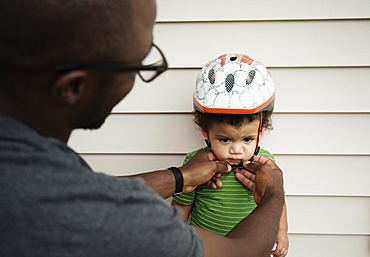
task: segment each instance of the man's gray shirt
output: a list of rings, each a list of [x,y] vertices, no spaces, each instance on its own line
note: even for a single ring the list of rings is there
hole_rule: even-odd
[[[203,256],[203,247],[199,236],[180,218],[178,210],[170,206],[158,195],[146,187],[141,179],[119,179],[95,172],[72,150],[60,141],[38,134],[35,130],[16,120],[0,116],[0,256],[177,256]]]

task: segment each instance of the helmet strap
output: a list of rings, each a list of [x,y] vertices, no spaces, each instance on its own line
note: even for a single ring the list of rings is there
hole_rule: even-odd
[[[207,147],[211,148],[211,143],[209,139],[205,139],[205,140]]]
[[[209,139],[208,135],[202,128],[201,131],[202,134],[205,138],[205,140],[207,147],[211,148],[211,143]]]
[[[256,147],[254,152],[254,156],[252,156],[249,160],[249,161],[253,161],[255,155],[258,155],[260,148],[259,144],[260,138],[260,137],[262,134],[263,125],[262,127],[263,118],[262,116],[263,116],[262,112],[260,112],[259,123],[258,133],[257,138]]]

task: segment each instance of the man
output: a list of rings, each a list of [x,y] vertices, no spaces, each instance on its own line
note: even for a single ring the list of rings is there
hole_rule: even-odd
[[[149,82],[167,67],[163,56],[162,64],[154,68],[154,76],[145,78],[141,71],[153,68],[140,65],[150,50],[159,50],[152,43],[152,31],[155,18],[155,0],[21,0],[17,1],[3,0],[0,4],[0,136],[0,256],[240,256],[267,256],[272,248],[276,235],[283,204],[282,175],[280,169],[269,160],[259,156],[254,159],[258,164],[245,164],[247,170],[239,170],[236,175],[241,182],[254,192],[259,207],[225,237],[197,228],[192,228],[180,219],[178,210],[167,205],[153,190],[165,198],[178,191],[189,192],[199,185],[205,183],[214,188],[221,186],[218,178],[221,173],[230,172],[230,167],[214,161],[216,157],[210,152],[201,152],[185,165],[178,169],[156,171],[139,175],[142,179],[127,178],[119,179],[93,172],[79,156],[65,145],[73,128],[97,129],[101,126],[113,107],[132,90],[136,73]]]

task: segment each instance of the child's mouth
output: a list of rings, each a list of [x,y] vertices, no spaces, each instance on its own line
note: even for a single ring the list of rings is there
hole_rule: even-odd
[[[240,159],[229,158],[228,161],[230,165],[237,165],[243,162],[243,161],[244,160]]]

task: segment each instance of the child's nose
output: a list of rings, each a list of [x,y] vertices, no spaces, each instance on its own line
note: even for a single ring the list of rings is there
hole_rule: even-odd
[[[233,154],[241,154],[243,153],[243,149],[242,144],[238,143],[233,143],[230,149],[230,153]]]

